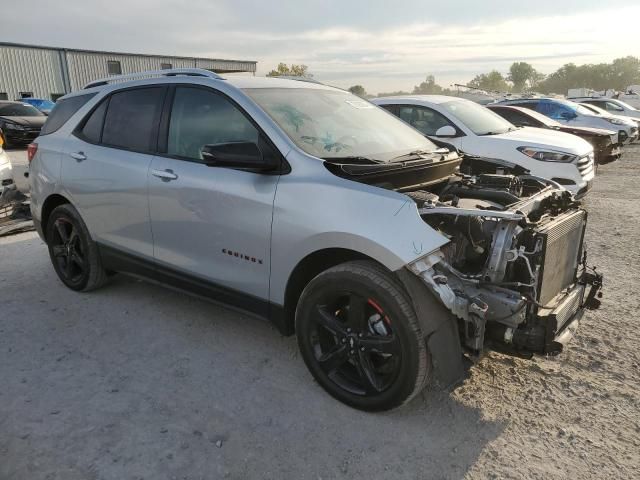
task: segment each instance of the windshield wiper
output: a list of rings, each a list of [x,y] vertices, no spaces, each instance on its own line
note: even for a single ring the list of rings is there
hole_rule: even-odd
[[[410,157],[423,157],[427,156],[427,157],[444,155],[450,152],[445,148],[439,148],[439,149],[432,151],[421,150],[417,150],[410,152],[406,154],[400,155],[391,159],[391,162],[393,162],[403,158]]]
[[[384,163],[380,160],[370,158],[362,156],[343,156],[341,157],[322,157],[322,159],[328,162],[338,164],[355,164],[372,165]]]

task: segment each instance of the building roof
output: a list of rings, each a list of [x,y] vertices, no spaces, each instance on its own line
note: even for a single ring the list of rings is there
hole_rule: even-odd
[[[253,60],[224,59],[216,58],[192,56],[185,56],[169,54],[152,54],[142,53],[120,52],[82,49],[61,47],[47,46],[9,42],[0,42],[0,47],[30,48],[35,49],[64,51],[69,52],[74,52],[94,54],[113,55],[120,55],[144,57],[167,58],[171,58],[193,60],[203,60],[221,62],[235,62],[252,63],[257,64],[257,61]]]

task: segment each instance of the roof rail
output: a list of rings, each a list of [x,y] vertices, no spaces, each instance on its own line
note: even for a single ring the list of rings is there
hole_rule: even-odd
[[[141,79],[159,76],[191,76],[206,77],[214,79],[223,80],[224,78],[213,72],[208,70],[197,68],[174,68],[176,69],[153,70],[121,75],[110,76],[87,83],[83,88],[84,89],[100,86],[119,81]]]
[[[313,83],[317,84],[324,85],[323,83],[311,77],[301,76],[283,75],[279,75],[272,78],[274,78],[292,80],[305,82],[309,83]]]

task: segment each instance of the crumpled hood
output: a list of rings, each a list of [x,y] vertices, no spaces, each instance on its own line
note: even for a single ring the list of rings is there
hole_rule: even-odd
[[[518,146],[527,146],[548,148],[552,150],[565,152],[581,156],[585,155],[591,152],[593,148],[590,143],[583,139],[571,134],[559,131],[529,127],[523,127],[512,131],[501,134],[490,136],[489,138],[499,139],[513,143],[517,149]]]
[[[36,127],[42,127],[44,124],[47,118],[46,116],[3,116],[2,118],[6,120],[23,126]]]

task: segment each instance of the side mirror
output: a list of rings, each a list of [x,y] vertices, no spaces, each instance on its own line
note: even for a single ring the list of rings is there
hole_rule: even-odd
[[[204,146],[201,151],[203,159],[207,166],[216,167],[223,167],[260,172],[272,170],[277,167],[266,162],[258,145],[252,142],[226,142],[228,143],[210,144]]]
[[[577,114],[576,114],[572,112],[562,112],[561,114],[561,118],[565,120],[571,120],[577,117]]]
[[[455,128],[449,125],[448,125],[441,127],[436,131],[435,136],[441,138],[450,138],[455,137],[457,136],[457,132]]]

